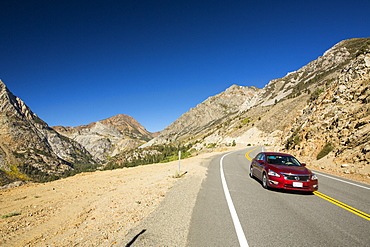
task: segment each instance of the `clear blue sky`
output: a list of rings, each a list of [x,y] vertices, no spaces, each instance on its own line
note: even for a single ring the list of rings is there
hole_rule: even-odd
[[[296,70],[320,56],[328,49],[343,39],[370,36],[370,1],[364,0],[306,1],[300,0],[286,1],[180,0],[102,0],[74,1],[40,0],[1,0],[0,5],[0,78],[15,95],[19,97],[42,119],[50,125],[77,126],[105,119],[118,114],[126,114],[135,118],[151,132],[162,130],[191,108],[208,98],[221,92],[233,84],[263,88],[270,80],[285,76],[287,72]]]

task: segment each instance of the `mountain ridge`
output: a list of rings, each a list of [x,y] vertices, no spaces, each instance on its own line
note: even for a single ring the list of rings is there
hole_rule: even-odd
[[[233,85],[222,92],[208,98],[181,116],[157,135],[149,132],[133,118],[122,114],[85,125],[74,127],[55,126],[51,128],[34,114],[21,100],[10,93],[4,83],[0,82],[0,137],[0,175],[4,182],[16,179],[29,180],[28,174],[35,169],[50,175],[76,169],[78,163],[107,164],[111,167],[118,167],[132,160],[142,159],[149,161],[163,156],[162,151],[173,151],[174,147],[188,148],[188,152],[193,155],[204,152],[209,152],[217,148],[233,146],[268,145],[279,151],[289,152],[309,161],[320,169],[336,171],[370,177],[370,148],[369,144],[370,120],[370,38],[356,38],[339,42],[316,59],[296,71],[290,72],[284,77],[271,80],[263,89]],[[16,141],[27,132],[30,145]],[[25,158],[35,160],[30,164],[22,162]],[[320,162],[322,155],[327,162]],[[149,149],[157,145],[159,149]],[[13,166],[4,167],[12,162]],[[24,170],[25,163],[29,171]]]
[[[85,163],[94,164],[95,162],[87,151],[77,143],[62,137],[37,116],[22,100],[11,93],[2,81],[0,81],[0,169],[0,184],[4,184],[21,179],[26,181],[34,179],[41,180],[46,180],[54,176],[58,176],[69,170],[73,170],[76,165]]]
[[[102,163],[106,162],[110,157],[127,150],[133,149],[152,139],[155,135],[146,130],[137,120],[130,116],[122,114],[118,114],[118,115],[102,120],[85,125],[74,127],[53,126],[52,128],[60,134],[76,141],[86,148],[93,156],[97,160]]]
[[[238,107],[229,106],[234,110],[218,117],[214,112],[223,110],[226,106],[218,103],[221,94],[209,97],[205,102],[216,102],[217,107],[206,109],[204,102],[185,113],[146,145],[154,145],[158,143],[175,142],[192,144],[194,152],[206,152],[215,147],[226,147],[232,145],[274,145],[275,149],[296,154],[315,163],[318,155],[330,143],[336,143],[326,155],[334,160],[331,165],[321,164],[320,169],[331,169],[347,173],[355,173],[370,177],[370,161],[368,132],[370,125],[365,115],[369,113],[369,93],[370,38],[355,38],[339,42],[329,49],[321,56],[296,71],[290,72],[284,77],[272,80],[262,89],[258,90],[253,96],[244,98],[234,94],[235,100],[245,101]],[[305,124],[300,122],[300,117],[307,113],[309,108],[317,114],[318,119],[323,110],[318,111],[323,95],[330,95],[334,92],[342,92],[332,100],[334,105],[341,103],[342,107],[350,106],[345,114],[358,116],[345,123],[350,126],[361,126],[363,130],[360,134],[351,127],[349,131],[337,128],[333,129],[321,128],[320,124],[329,125],[326,123],[334,120],[324,114],[313,129],[320,129],[317,135],[323,138],[311,139],[309,130],[303,128]],[[362,138],[362,142],[352,142],[356,148],[340,144],[332,137],[337,134],[331,134],[330,131],[340,131],[343,139],[357,139],[350,136],[355,133],[358,138]],[[213,114],[214,118],[204,123],[204,119],[199,120],[194,117],[197,111],[206,111],[202,116]],[[196,131],[190,133],[180,129],[181,126],[192,126],[197,125]],[[230,87],[226,91],[233,91],[236,87]],[[366,112],[360,116],[356,112],[358,111]],[[361,98],[361,102],[354,101],[355,98]],[[237,86],[242,90],[248,88]],[[348,99],[347,94],[353,95]],[[304,152],[307,148],[311,152]],[[336,116],[335,112],[329,113]],[[352,92],[347,88],[353,88]],[[309,118],[307,114],[305,122]],[[361,143],[361,147],[355,146]],[[351,142],[342,141],[346,144]],[[350,151],[355,148],[355,152]],[[305,132],[308,136],[304,136]]]

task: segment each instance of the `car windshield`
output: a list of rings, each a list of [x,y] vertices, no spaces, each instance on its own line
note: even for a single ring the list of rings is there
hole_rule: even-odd
[[[270,164],[278,165],[293,166],[301,166],[300,162],[294,157],[292,156],[273,155],[267,155],[267,162]]]

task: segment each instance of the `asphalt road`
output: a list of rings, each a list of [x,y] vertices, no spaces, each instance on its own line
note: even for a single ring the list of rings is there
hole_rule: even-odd
[[[306,193],[277,191],[264,189],[258,181],[248,176],[250,162],[246,157],[247,151],[249,157],[254,157],[263,148],[251,149],[243,150],[221,155],[212,160],[208,168],[208,174],[202,185],[193,210],[187,241],[187,246],[370,246],[370,186],[319,172],[315,172],[319,179],[319,193],[312,194]]]

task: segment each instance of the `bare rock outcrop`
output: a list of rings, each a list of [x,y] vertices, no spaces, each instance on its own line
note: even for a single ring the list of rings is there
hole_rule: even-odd
[[[349,63],[340,73],[330,87],[323,92],[319,97],[308,105],[304,110],[302,116],[298,118],[292,129],[294,133],[289,136],[296,135],[297,143],[290,148],[301,156],[315,157],[325,148],[330,149],[337,169],[342,170],[347,173],[357,173],[365,175],[370,174],[370,70],[370,53],[360,55]]]
[[[67,170],[73,170],[76,164],[93,163],[95,162],[87,151],[79,144],[67,138],[63,138],[43,121],[20,99],[11,93],[2,81],[0,81],[0,173],[1,177],[0,186],[18,180],[45,180],[49,179],[53,176],[58,176]]]
[[[159,136],[147,144],[157,143],[161,144],[166,143],[182,141],[189,139],[194,139],[194,137],[204,135],[210,128],[224,119],[240,111],[240,106],[246,102],[253,101],[260,93],[261,89],[253,87],[246,87],[233,85],[220,94],[210,97],[203,102],[192,108],[173,123],[164,129]]]
[[[152,133],[148,132],[140,123],[130,116],[120,114],[113,117],[86,125],[75,127],[69,127],[57,126],[51,127],[60,134],[76,141],[88,150],[94,157],[94,158],[100,162],[104,162],[108,160],[108,158],[128,150],[133,149],[145,143],[153,137]]]

